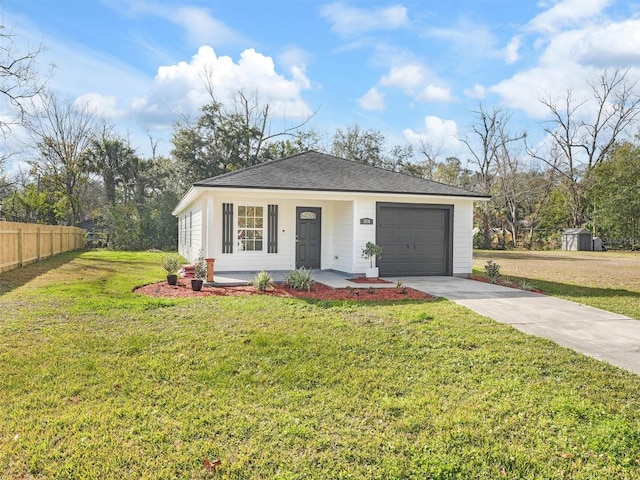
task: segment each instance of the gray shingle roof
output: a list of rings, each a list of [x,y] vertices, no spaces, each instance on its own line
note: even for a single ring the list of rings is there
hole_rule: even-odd
[[[224,174],[194,183],[195,187],[246,188],[286,190],[298,190],[408,194],[456,196],[483,198],[487,196],[456,187],[343,159],[314,151],[309,151]]]

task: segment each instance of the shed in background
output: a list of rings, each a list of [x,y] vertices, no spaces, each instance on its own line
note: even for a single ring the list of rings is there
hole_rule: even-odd
[[[593,251],[593,240],[591,232],[585,228],[576,228],[572,229],[564,230],[562,237],[562,250],[573,251]]]

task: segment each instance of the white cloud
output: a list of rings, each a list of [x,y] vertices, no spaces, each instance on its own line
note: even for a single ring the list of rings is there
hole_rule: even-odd
[[[80,96],[76,98],[76,104],[85,106],[90,110],[102,116],[111,120],[122,118],[127,112],[126,110],[118,106],[118,99],[114,96],[105,96],[98,93],[92,92]]]
[[[640,20],[630,19],[618,22],[608,19],[604,14],[604,8],[612,2],[601,0],[566,0],[555,4],[529,24],[544,35],[533,39],[534,44],[541,52],[534,66],[517,72],[512,76],[488,88],[488,92],[499,94],[507,106],[521,109],[534,118],[545,118],[550,112],[538,100],[542,98],[562,98],[569,90],[576,100],[590,98],[591,89],[587,82],[604,69],[632,67],[632,74],[637,77],[640,66]],[[580,20],[584,20],[584,24],[578,25]]]
[[[424,144],[429,145],[433,148],[434,153],[438,153],[441,157],[454,156],[460,156],[464,150],[464,146],[458,139],[458,128],[456,122],[452,120],[444,120],[435,116],[426,116],[424,120],[424,124],[419,130],[405,129],[403,133],[405,140],[413,145],[419,145]]]
[[[392,67],[387,75],[383,76],[380,81],[381,85],[386,86],[398,87],[406,91],[411,91],[418,88],[427,81],[427,79],[430,75],[428,71],[424,66],[417,64],[408,64],[401,67]]]
[[[204,8],[190,7],[183,7],[178,9],[172,8],[168,12],[166,8],[155,12],[162,12],[164,17],[184,28],[190,41],[194,45],[201,45],[205,44],[218,45],[237,42],[243,39],[241,35],[225,25],[224,23],[216,19]]]
[[[465,89],[464,92],[465,95],[471,98],[477,99],[481,99],[485,97],[487,93],[486,88],[482,85],[475,83],[471,89]]]
[[[218,57],[212,47],[202,46],[189,62],[184,62],[159,68],[149,92],[145,97],[134,100],[134,107],[137,112],[155,123],[162,122],[170,125],[174,121],[176,112],[194,115],[198,113],[200,108],[211,100],[204,85],[208,82],[217,100],[226,103],[240,91],[250,95],[256,93],[260,101],[268,102],[273,116],[285,116],[291,118],[298,118],[308,116],[310,110],[301,97],[301,91],[309,87],[309,81],[302,66],[294,70],[292,79],[287,78],[277,72],[272,58],[261,54],[252,49],[248,49],[241,53],[240,58],[236,63],[228,56]]]
[[[199,46],[205,44],[219,45],[238,43],[245,39],[242,35],[214,17],[209,9],[189,6],[177,7],[173,5],[168,5],[157,1],[139,0],[102,0],[105,4],[111,8],[118,10],[123,14],[129,16],[152,15],[162,18],[182,27],[185,31],[187,37],[193,46]]]
[[[332,24],[332,30],[342,36],[349,37],[355,36],[379,30],[394,30],[406,26],[409,21],[406,7],[400,5],[396,5],[385,8],[379,8],[368,10],[351,7],[340,2],[336,2],[325,6],[321,9],[321,15]]]
[[[613,3],[613,0],[562,0],[556,2],[552,7],[537,16],[529,22],[528,29],[540,33],[552,33],[567,27],[573,27],[582,25],[587,20],[592,19],[602,13],[607,7]]]
[[[581,40],[574,45],[574,50],[577,60],[585,64],[590,64],[596,66],[607,67],[621,65],[640,65],[640,20],[628,20],[620,23],[614,23],[586,30]]]
[[[456,55],[460,55],[470,58],[481,58],[493,56],[496,49],[496,38],[489,28],[474,21],[463,19],[451,28],[430,28],[425,31],[425,36],[435,38],[444,42],[445,48],[450,48]]]
[[[512,64],[516,62],[520,59],[520,55],[519,51],[521,47],[522,43],[521,37],[517,36],[512,38],[503,51],[504,60],[508,64]]]
[[[454,100],[449,88],[438,84],[433,74],[422,64],[412,63],[397,67],[392,67],[387,75],[383,76],[380,81],[381,86],[401,88],[407,94],[420,101],[450,102]]]
[[[369,91],[358,100],[360,106],[363,110],[374,111],[384,111],[385,107],[385,94],[379,91],[376,87],[372,87]]]
[[[420,91],[416,97],[417,99],[422,101],[439,102],[450,102],[454,100],[454,99],[449,88],[437,86],[432,84],[429,84]]]

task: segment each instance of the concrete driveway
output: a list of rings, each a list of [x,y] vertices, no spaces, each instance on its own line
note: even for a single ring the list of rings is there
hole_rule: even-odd
[[[553,297],[456,277],[406,277],[388,279],[394,282],[400,281],[407,286],[437,296],[447,298],[476,312],[500,322],[508,324],[526,333],[550,339],[561,345],[636,373],[640,375],[640,321],[631,318]]]

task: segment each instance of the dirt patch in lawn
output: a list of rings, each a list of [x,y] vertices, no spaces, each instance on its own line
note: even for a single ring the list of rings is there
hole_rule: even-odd
[[[410,300],[431,300],[433,297],[425,293],[409,288],[332,288],[323,284],[317,283],[312,286],[310,291],[300,291],[281,285],[275,285],[262,294],[257,291],[253,286],[240,286],[218,287],[203,286],[201,291],[196,292],[192,290],[190,284],[180,280],[177,285],[171,286],[164,281],[136,288],[135,292],[155,297],[176,298],[198,298],[212,296],[269,295],[267,296],[305,298],[323,300],[387,301]]]

